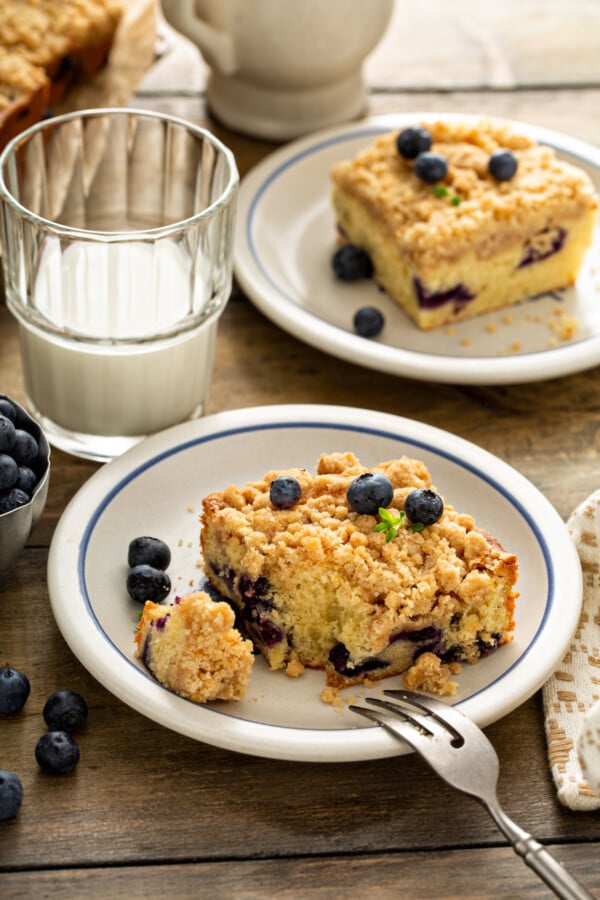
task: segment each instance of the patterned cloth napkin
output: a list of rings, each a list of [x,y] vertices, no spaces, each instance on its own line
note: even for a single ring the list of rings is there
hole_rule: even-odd
[[[567,524],[568,530],[578,550],[583,572],[583,607],[578,627],[570,646],[558,669],[543,686],[543,698],[548,755],[560,802],[573,810],[590,811],[600,808],[600,796],[587,784],[578,758],[577,739],[581,731],[585,714],[600,696],[600,490],[594,493],[573,512]]]

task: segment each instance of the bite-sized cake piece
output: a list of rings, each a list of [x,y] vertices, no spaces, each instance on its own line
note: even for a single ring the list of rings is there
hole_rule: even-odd
[[[135,652],[160,683],[171,690],[197,703],[204,703],[215,700],[240,700],[246,694],[254,660],[252,644],[234,627],[234,612],[226,602],[214,602],[206,592],[198,591],[177,599],[169,606],[146,601],[135,638]]]
[[[374,269],[374,278],[422,329],[429,329],[512,304],[519,300],[573,285],[592,238],[599,203],[592,182],[584,171],[558,157],[553,149],[539,144],[500,120],[483,119],[474,121],[452,120],[414,124],[423,141],[403,141],[398,130],[382,136],[352,160],[340,162],[332,169],[334,211],[342,238],[368,252]]]
[[[237,605],[243,627],[274,670],[298,664],[326,670],[328,684],[335,687],[387,677],[408,670],[422,653],[431,652],[445,662],[473,661],[512,639],[517,559],[476,524],[471,516],[457,511],[432,490],[430,474],[423,462],[404,457],[366,469],[351,452],[322,455],[315,475],[304,469],[268,472],[262,480],[208,495],[203,502],[201,544],[207,575],[215,588]]]

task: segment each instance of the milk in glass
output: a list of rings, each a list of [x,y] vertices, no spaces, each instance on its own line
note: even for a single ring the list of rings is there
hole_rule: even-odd
[[[142,241],[109,243],[76,241],[62,251],[58,238],[49,240],[40,258],[34,285],[33,305],[53,330],[41,330],[20,318],[20,332],[27,394],[34,407],[64,430],[80,433],[135,437],[154,432],[201,413],[210,384],[217,318],[210,316],[201,328],[194,327],[193,297],[207,290],[200,271],[193,272],[189,254],[172,239],[148,245]],[[181,330],[187,316],[190,330]]]

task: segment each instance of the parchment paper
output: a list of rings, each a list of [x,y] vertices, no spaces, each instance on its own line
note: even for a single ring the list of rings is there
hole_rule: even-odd
[[[125,0],[125,12],[119,24],[107,66],[93,79],[78,86],[67,95],[62,102],[52,109],[55,114],[88,108],[123,106],[129,102],[142,78],[156,58],[158,42],[157,31],[159,16],[156,0]],[[0,304],[4,304],[5,297],[3,271],[0,265]],[[2,249],[0,245],[0,258]]]
[[[158,13],[156,0],[125,0],[125,11],[117,30],[107,66],[93,79],[78,86],[53,110],[56,114],[74,110],[99,107],[122,106],[128,103],[145,73],[156,58]]]

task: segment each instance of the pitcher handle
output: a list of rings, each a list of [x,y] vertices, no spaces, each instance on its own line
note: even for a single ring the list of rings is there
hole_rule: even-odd
[[[194,7],[194,0],[162,0],[163,10],[167,19],[171,25],[198,46],[209,65],[222,75],[227,76],[233,75],[237,69],[237,64],[232,36],[213,27],[199,17]]]

